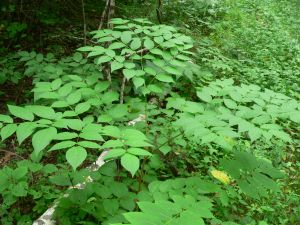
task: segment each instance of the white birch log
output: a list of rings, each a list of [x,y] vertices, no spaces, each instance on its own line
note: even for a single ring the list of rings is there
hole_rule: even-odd
[[[55,209],[58,204],[60,199],[57,199],[52,206],[53,207],[48,208],[38,219],[33,222],[33,225],[55,225],[56,223],[52,218],[55,211]],[[87,168],[91,171],[96,171],[102,166],[105,164],[104,158],[106,154],[107,154],[109,150],[104,150],[101,154],[93,164]],[[93,180],[89,175],[84,182],[68,188],[72,189],[70,188],[84,189],[87,182],[93,182]],[[142,121],[146,119],[145,115],[141,114],[140,113],[139,117],[133,120],[128,122],[128,126],[133,126],[137,123]],[[68,197],[67,193],[64,197]]]

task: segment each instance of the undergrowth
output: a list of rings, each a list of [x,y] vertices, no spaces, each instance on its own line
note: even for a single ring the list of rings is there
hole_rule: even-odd
[[[200,224],[223,225],[244,224],[300,224],[299,191],[299,135],[300,125],[299,78],[300,51],[297,30],[299,22],[293,3],[285,1],[189,1],[165,1],[160,10],[161,21],[174,24],[178,27],[151,22],[147,19],[111,19],[112,29],[103,29],[90,32],[88,45],[79,47],[69,57],[50,53],[44,54],[33,51],[21,51],[7,55],[1,62],[0,85],[17,87],[18,97],[12,100],[5,88],[1,93],[6,103],[0,115],[0,151],[3,156],[0,162],[0,224],[31,224],[55,202],[54,220],[59,224],[87,224],[181,225]],[[120,11],[125,16],[141,5],[156,9],[156,2],[122,1]],[[156,22],[156,12],[144,9],[138,12]],[[105,164],[100,167],[92,164],[101,153]],[[293,16],[286,20],[288,9]]]

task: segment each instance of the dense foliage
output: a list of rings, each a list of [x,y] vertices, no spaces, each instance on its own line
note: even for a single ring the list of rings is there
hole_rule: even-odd
[[[34,4],[31,11],[23,17],[13,17],[25,13],[29,2],[15,3],[5,0],[2,8],[0,41],[7,49],[1,49],[0,95],[2,95],[0,114],[0,223],[5,225],[14,224],[31,224],[50,207],[54,205],[53,219],[57,224],[154,225],[204,225],[233,225],[300,224],[299,140],[300,122],[299,80],[300,74],[299,16],[296,9],[300,8],[296,1],[245,0],[241,1],[201,0],[167,1],[117,1],[116,17],[109,20],[106,28],[98,29],[93,16],[102,10],[93,10],[93,6],[104,7],[102,2],[76,1],[69,10],[64,3],[45,1],[39,6]],[[80,19],[71,13],[83,9],[84,22],[89,19],[88,30],[95,30],[68,44],[64,36],[81,35]],[[54,35],[58,32],[60,37],[53,43],[35,41],[46,35]],[[46,29],[40,37],[36,37],[36,25]],[[74,21],[75,29],[64,31],[66,25]]]

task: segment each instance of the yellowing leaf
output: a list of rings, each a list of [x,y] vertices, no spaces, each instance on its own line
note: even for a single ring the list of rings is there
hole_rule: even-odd
[[[225,172],[217,170],[212,170],[211,173],[213,177],[225,184],[229,184],[230,183],[230,179],[228,175]]]

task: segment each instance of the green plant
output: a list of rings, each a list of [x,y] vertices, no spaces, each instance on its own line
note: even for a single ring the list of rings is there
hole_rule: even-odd
[[[120,101],[123,102],[124,88],[125,82],[131,80],[135,89],[144,95],[152,93],[162,95],[166,95],[169,91],[171,84],[177,80],[187,78],[193,81],[193,72],[197,72],[198,67],[191,62],[193,53],[189,51],[193,46],[191,38],[178,32],[173,27],[164,25],[154,25],[150,22],[144,19],[135,19],[132,21],[120,19],[114,19],[109,22],[114,24],[114,30],[101,30],[93,32],[94,36],[98,43],[108,43],[103,46],[87,46],[77,49],[80,51],[89,52],[88,57],[96,57],[95,61],[97,65],[101,65],[106,73],[107,78],[111,83],[116,76],[120,87]]]
[[[258,159],[254,156],[246,152],[235,152],[234,155],[234,159],[229,160],[225,159],[220,160],[220,165],[227,172],[236,180],[237,184],[243,193],[244,192],[247,196],[257,199],[261,197],[269,197],[267,190],[270,190],[274,192],[279,192],[280,188],[278,184],[271,179],[274,178],[283,178],[282,173],[278,170],[274,168],[271,164],[263,159]]]
[[[293,3],[285,1],[281,1],[274,3],[267,1],[250,1],[246,0],[239,2],[229,1],[221,1],[219,7],[226,9],[220,19],[213,20],[209,25],[211,31],[209,35],[199,41],[200,48],[199,55],[199,63],[207,68],[213,73],[216,78],[227,77],[234,77],[235,79],[247,84],[255,84],[291,96],[298,96],[299,88],[299,83],[298,81],[299,73],[297,69],[299,66],[299,41],[295,38],[294,30],[297,25],[297,17],[288,16],[293,22],[287,22],[283,15],[287,12],[292,12]]]
[[[178,113],[179,117],[175,124],[183,128],[186,134],[194,140],[198,140],[198,142],[203,144],[212,143],[216,144],[226,149],[232,149],[235,143],[236,138],[242,139],[243,138],[248,139],[253,142],[263,137],[266,141],[270,141],[272,137],[277,138],[284,142],[292,142],[290,135],[284,131],[288,124],[299,123],[299,102],[286,96],[266,89],[263,93],[259,87],[254,85],[248,85],[234,86],[232,79],[211,82],[209,86],[201,88],[197,91],[197,95],[204,103],[187,101],[181,98],[174,98],[172,97],[168,99],[168,108],[175,108],[184,113]]]
[[[190,224],[192,217],[197,224],[287,224],[297,221],[297,208],[290,210],[299,197],[296,188],[299,184],[289,177],[297,175],[296,169],[300,108],[299,102],[293,98],[249,83],[248,79],[223,79],[206,82],[214,78],[208,74],[218,72],[223,76],[239,75],[234,71],[240,62],[225,57],[222,51],[213,51],[209,46],[203,59],[207,64],[195,65],[194,43],[191,38],[166,25],[156,25],[145,19],[128,20],[116,18],[110,21],[111,28],[92,32],[94,45],[81,47],[72,55],[60,58],[50,54],[44,55],[33,52],[19,52],[19,67],[11,67],[11,71],[20,70],[21,77],[30,76],[33,81],[33,101],[22,105],[8,104],[8,113],[0,115],[0,126],[1,146],[6,154],[12,146],[23,157],[29,158],[33,161],[12,162],[0,171],[3,180],[13,180],[0,185],[1,197],[4,203],[3,222],[30,221],[55,197],[59,197],[55,204],[54,219],[63,224],[119,224],[123,223],[142,224],[150,221],[154,224]],[[82,168],[99,157],[103,151],[107,152],[104,165],[97,172]],[[32,201],[30,205],[34,212],[26,217],[23,212],[16,212],[24,199]],[[284,204],[273,204],[284,200],[289,200]],[[292,168],[289,164],[289,159],[296,164]],[[277,216],[282,209],[284,216]],[[158,216],[152,217],[154,211]],[[39,179],[33,180],[32,175]],[[51,171],[45,172],[46,167]],[[39,191],[41,185],[44,189]]]
[[[2,224],[11,224],[15,220],[15,216],[20,223],[30,222],[34,220],[34,216],[46,209],[49,203],[59,196],[59,191],[47,184],[47,177],[58,170],[56,166],[52,164],[48,164],[44,166],[38,163],[34,163],[27,160],[18,161],[17,168],[5,167],[0,170],[1,213],[0,214]],[[33,214],[30,216],[26,216],[24,212],[20,211],[16,206],[21,204],[28,205],[29,209],[25,208],[23,211],[32,210]],[[31,203],[35,200],[36,205]]]
[[[126,20],[114,19],[111,23],[122,24],[115,27],[116,31],[105,30],[95,32],[95,38],[99,38],[99,43],[113,41],[108,48],[99,46],[91,47],[81,47],[79,51],[90,51],[89,56],[98,56],[96,63],[101,64],[109,61],[110,70],[108,74],[108,81],[100,81],[101,73],[95,71],[94,66],[87,64],[87,60],[79,53],[74,54],[69,65],[73,67],[84,65],[87,70],[91,69],[93,73],[87,73],[84,77],[63,72],[66,66],[56,67],[46,58],[44,62],[43,56],[22,53],[21,61],[27,61],[28,68],[25,72],[35,76],[33,89],[35,102],[41,104],[29,105],[24,107],[9,105],[8,109],[14,117],[27,121],[18,124],[14,123],[13,118],[9,116],[2,116],[2,120],[5,124],[1,130],[2,142],[16,132],[18,143],[22,144],[25,139],[32,135],[32,141],[34,157],[38,159],[43,155],[43,151],[51,142],[56,141],[48,150],[55,151],[67,148],[66,157],[74,170],[86,159],[87,153],[85,148],[96,149],[111,147],[118,147],[110,153],[113,157],[122,156],[120,163],[134,175],[139,166],[139,159],[134,155],[151,155],[140,147],[151,146],[142,140],[148,140],[139,130],[127,129],[121,132],[116,126],[101,126],[102,122],[109,122],[113,119],[121,118],[129,114],[126,105],[110,104],[119,99],[119,94],[115,91],[106,91],[120,81],[113,82],[109,77],[120,72],[123,73],[122,84],[120,91],[120,100],[123,104],[125,81],[132,79],[135,88],[145,94],[153,93],[167,94],[163,91],[171,88],[167,83],[172,83],[175,75],[179,78],[184,71],[190,71],[189,57],[185,54],[192,54],[186,50],[192,47],[190,38],[175,32],[174,28],[166,26],[148,26],[152,23],[142,19],[136,19],[138,23],[145,24],[145,26],[130,23]],[[121,139],[107,141],[102,147],[98,143],[105,142],[102,135]],[[108,111],[108,115],[104,117],[100,110]],[[125,145],[130,146],[123,149],[122,139],[126,140]],[[120,29],[132,29],[132,31],[117,31]]]

